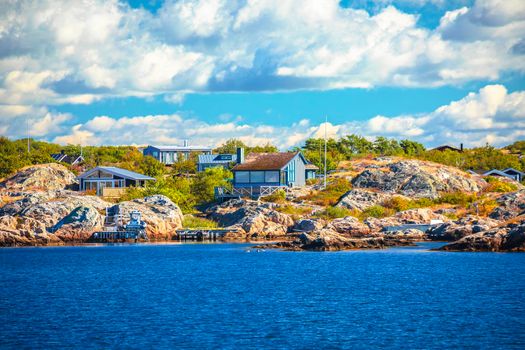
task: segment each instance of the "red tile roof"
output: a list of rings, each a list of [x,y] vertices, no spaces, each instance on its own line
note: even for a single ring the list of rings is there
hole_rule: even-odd
[[[248,155],[243,163],[235,165],[232,170],[236,171],[239,170],[277,170],[281,169],[287,165],[299,152],[288,152],[284,153],[252,153]]]

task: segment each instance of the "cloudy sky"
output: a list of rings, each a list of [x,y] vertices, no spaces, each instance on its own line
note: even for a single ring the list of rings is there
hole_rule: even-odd
[[[83,0],[47,0],[31,1],[1,0],[0,5],[0,134],[12,138],[25,137],[28,123],[31,137],[66,144],[178,144],[188,138],[192,144],[215,145],[235,136],[250,144],[273,142],[283,149],[302,144],[306,138],[323,134],[325,116],[329,121],[327,128],[330,137],[356,133],[369,137],[382,136],[415,139],[429,146],[464,143],[468,147],[485,144],[504,145],[525,137],[525,0],[165,0]]]

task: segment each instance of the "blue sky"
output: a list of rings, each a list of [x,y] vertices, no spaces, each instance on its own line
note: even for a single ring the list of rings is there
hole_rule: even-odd
[[[318,0],[195,0],[95,1],[89,6],[81,2],[48,0],[39,2],[16,1],[7,5],[0,20],[0,134],[13,138],[24,137],[26,132],[20,126],[30,122],[32,137],[62,143],[103,144],[175,144],[189,138],[191,143],[216,145],[234,136],[250,144],[273,142],[283,149],[302,144],[306,138],[320,136],[327,116],[330,136],[339,137],[349,133],[358,133],[372,139],[377,136],[415,139],[429,146],[462,142],[471,147],[488,143],[503,145],[525,137],[525,2],[510,0],[502,4],[495,0],[358,0],[352,1]]]

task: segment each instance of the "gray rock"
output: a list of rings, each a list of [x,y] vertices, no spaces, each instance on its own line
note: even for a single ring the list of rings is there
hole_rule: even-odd
[[[468,192],[477,192],[481,190],[484,184],[484,180],[473,178],[468,174],[454,167],[450,167],[435,163],[416,160],[402,160],[390,164],[386,164],[384,168],[378,169],[366,169],[353,179],[352,183],[355,188],[365,188],[378,190],[385,193],[395,193],[413,197],[419,197],[434,198],[438,196],[440,192],[453,192],[457,191]]]

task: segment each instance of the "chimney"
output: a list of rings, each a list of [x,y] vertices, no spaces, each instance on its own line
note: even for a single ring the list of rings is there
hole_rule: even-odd
[[[237,164],[241,164],[244,163],[245,159],[244,154],[244,148],[240,147],[238,147],[236,151],[237,157]]]
[[[60,153],[60,154],[64,155],[65,154],[65,150],[61,150]]]
[[[187,139],[183,140],[183,147],[188,147],[189,143]]]
[[[464,148],[463,143],[461,143],[460,146],[460,151],[463,152]]]

